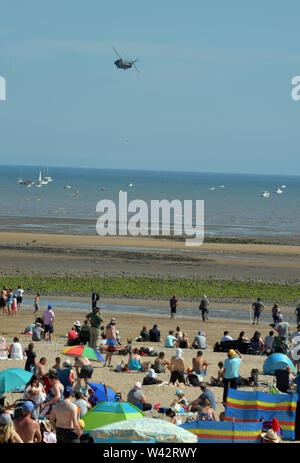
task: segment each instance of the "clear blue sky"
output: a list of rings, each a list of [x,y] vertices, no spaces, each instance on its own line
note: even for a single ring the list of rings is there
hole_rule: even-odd
[[[300,74],[300,5],[298,0],[283,1],[271,0],[244,2],[238,0],[198,1],[167,0],[148,2],[141,0],[89,0],[85,1],[71,0],[44,2],[37,0],[3,0],[0,5],[0,76],[6,77],[7,101],[0,101],[0,164],[70,166],[228,172],[299,174],[300,170],[300,103],[291,99],[291,78]],[[129,57],[139,57],[139,75],[132,69],[123,72],[114,66],[115,55],[111,45]]]

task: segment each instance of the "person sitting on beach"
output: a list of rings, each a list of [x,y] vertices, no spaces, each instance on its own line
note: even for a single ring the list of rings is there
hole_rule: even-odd
[[[92,406],[91,405],[85,398],[81,391],[75,391],[74,394],[75,399],[74,404],[79,408],[79,412],[78,417],[79,419],[83,417],[88,411]]]
[[[200,349],[197,353],[197,356],[192,359],[192,369],[194,373],[199,374],[206,375],[208,364],[206,360],[202,358],[203,353]]]
[[[245,331],[241,331],[237,339],[238,341],[245,342],[249,341],[249,340],[245,335]]]
[[[178,341],[177,339],[177,347],[181,348],[182,349],[189,349],[190,347],[190,343],[189,339],[187,335],[188,334],[184,332],[182,338],[181,337]]]
[[[221,338],[220,343],[228,341],[232,341],[234,339],[229,335],[229,331],[225,330],[224,333],[223,337]]]
[[[186,384],[184,373],[185,371],[185,366],[184,361],[182,357],[182,349],[177,347],[175,355],[171,359],[170,365],[171,375],[169,383],[169,385],[175,385],[177,381],[178,382],[178,386],[181,386]]]
[[[213,421],[217,421],[215,411],[211,406],[210,400],[207,397],[202,403],[198,412],[198,420]]]
[[[10,349],[7,343],[6,342],[4,337],[0,337],[0,360],[7,360]]]
[[[177,326],[176,329],[175,335],[176,339],[182,338],[183,334],[183,333],[180,328],[181,327]]]
[[[44,402],[46,398],[46,391],[39,379],[36,375],[32,375],[31,379],[26,385],[24,391],[23,400],[25,400],[33,402],[34,406],[31,416],[33,419],[37,420],[39,419],[40,411],[41,407]]]
[[[172,330],[170,330],[168,335],[166,336],[165,345],[166,348],[173,348],[176,342],[176,337],[174,335],[174,331]]]
[[[168,408],[166,412],[166,417],[170,418],[171,419],[171,423],[175,425],[180,426],[182,423],[182,418],[179,416],[177,416],[175,411],[171,408]]]
[[[264,344],[263,340],[259,331],[255,331],[254,335],[253,336],[250,341],[251,348],[257,353],[263,353],[264,349]]]
[[[166,366],[169,370],[170,366],[170,363],[165,359],[165,355],[164,352],[160,352],[158,356],[155,360],[153,366],[154,371],[159,374],[164,373],[165,373],[165,370]]]
[[[41,323],[37,322],[34,327],[32,331],[32,340],[36,342],[41,341],[43,336],[44,330],[41,325]]]
[[[14,426],[17,433],[20,437],[24,443],[33,443],[37,442],[37,443],[41,442],[42,438],[39,423],[31,418],[31,415],[34,408],[34,404],[30,401],[24,401],[22,408],[22,416],[19,418],[14,420]]]
[[[56,357],[55,359],[55,363],[52,367],[52,368],[57,370],[61,368],[61,359],[60,357]]]
[[[1,407],[0,412],[0,444],[5,443],[23,443],[23,441],[19,435],[16,431],[11,417],[11,414],[7,413],[4,408],[3,410]]]
[[[72,328],[68,333],[67,345],[70,346],[74,346],[79,344],[78,333],[73,325]]]
[[[175,394],[176,398],[173,401],[170,408],[172,408],[177,404],[181,406],[182,408],[182,412],[186,412],[188,408],[188,401],[185,396],[182,390],[180,389],[178,389]]]
[[[68,386],[72,387],[75,381],[74,373],[70,360],[67,360],[63,362],[62,367],[57,369],[58,375],[58,377],[60,381],[63,385],[64,387]]]
[[[196,335],[191,346],[191,348],[198,349],[207,349],[206,337],[204,332],[201,330],[199,330],[197,336]]]
[[[142,386],[140,382],[136,382],[136,383],[133,388],[128,393],[127,398],[127,402],[131,403],[139,408],[143,411],[147,411],[152,409],[152,405],[148,403],[146,398],[142,390]]]
[[[272,353],[274,337],[274,331],[270,331],[268,335],[265,337],[264,342],[265,349],[264,352],[266,355],[270,355]]]
[[[74,328],[78,335],[79,335],[81,328],[81,324],[79,320],[76,320],[73,324]]]
[[[12,359],[22,359],[26,356],[25,351],[22,346],[18,337],[14,337],[13,340],[13,342],[10,347],[9,352],[9,358]]]
[[[149,330],[149,341],[152,342],[160,342],[160,332],[157,325],[155,324],[152,329]]]
[[[218,367],[219,369],[217,374],[217,378],[216,378],[212,376],[211,377],[210,379],[211,383],[210,385],[213,386],[223,386],[223,379],[224,369],[223,365],[224,365],[222,361],[221,361],[219,362],[218,363]]]
[[[154,369],[150,368],[147,375],[143,379],[143,385],[152,385],[161,384],[162,382],[161,380],[157,378],[157,374],[155,373]]]
[[[210,388],[207,387],[207,383],[202,382],[200,385],[201,392],[200,396],[189,404],[189,408],[191,412],[199,411],[205,400],[208,399],[210,403],[211,408],[213,408],[213,410],[216,410],[216,401],[215,396],[213,392]]]
[[[30,335],[32,335],[32,332],[35,326],[36,326],[35,322],[33,322],[28,325],[26,327],[23,334]]]
[[[128,367],[130,371],[132,371],[141,370],[142,368],[140,361],[139,349],[138,348],[134,348],[132,353],[129,354],[129,360]]]
[[[99,399],[96,397],[95,392],[90,386],[88,389],[88,402],[92,409],[98,402],[99,404]]]
[[[87,320],[86,319],[81,327],[79,334],[79,344],[84,345],[89,344],[90,342],[90,327]]]
[[[140,333],[140,337],[139,335],[136,339],[137,342],[144,342],[149,341],[149,332],[147,330],[146,326],[143,326],[143,327]]]

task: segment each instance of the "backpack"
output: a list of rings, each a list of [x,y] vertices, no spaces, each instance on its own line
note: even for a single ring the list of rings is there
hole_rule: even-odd
[[[197,375],[194,373],[190,373],[187,378],[190,385],[193,386],[198,386],[200,385],[200,381],[199,380],[198,375]]]
[[[96,301],[98,301],[100,300],[100,296],[97,292],[96,295],[96,299],[95,297]]]

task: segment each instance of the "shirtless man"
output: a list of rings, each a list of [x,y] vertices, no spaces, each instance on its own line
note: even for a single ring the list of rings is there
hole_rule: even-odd
[[[117,322],[115,318],[112,318],[110,322],[106,327],[106,331],[107,347],[107,353],[104,366],[108,363],[108,366],[112,366],[111,363],[113,353],[117,348],[118,343],[117,342],[117,338],[115,326]]]
[[[183,358],[181,357],[182,353],[182,349],[178,348],[176,350],[175,356],[171,358],[170,364],[171,376],[170,380],[169,385],[175,385],[176,381],[178,381],[178,385],[185,385],[185,378],[184,376],[185,366]]]
[[[77,419],[77,406],[71,402],[72,396],[72,389],[69,385],[64,388],[64,400],[61,401],[55,404],[52,410],[49,420],[51,425],[56,429],[57,443],[80,443],[79,439],[82,433],[80,426]]]
[[[200,350],[199,350],[196,357],[192,359],[193,370],[196,374],[200,374],[202,373],[206,374],[208,365],[207,361],[202,358],[203,352]]]
[[[87,381],[91,379],[93,374],[93,367],[90,363],[88,359],[85,357],[75,357],[75,364],[74,364],[77,375],[77,381],[79,389],[81,389],[81,380],[84,379],[86,391],[88,387]]]
[[[22,412],[23,416],[21,418],[14,420],[14,426],[17,433],[20,437],[24,443],[33,443],[42,441],[42,437],[40,429],[39,423],[31,418],[31,414],[34,408],[34,404],[30,401],[26,401],[23,403]]]

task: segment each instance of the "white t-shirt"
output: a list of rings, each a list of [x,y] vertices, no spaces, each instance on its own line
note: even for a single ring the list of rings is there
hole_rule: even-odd
[[[15,293],[17,297],[22,297],[24,292],[24,290],[20,288],[21,289],[17,289]]]
[[[21,344],[18,342],[14,342],[11,346],[10,354],[10,358],[13,359],[23,359],[23,355],[22,348]]]

